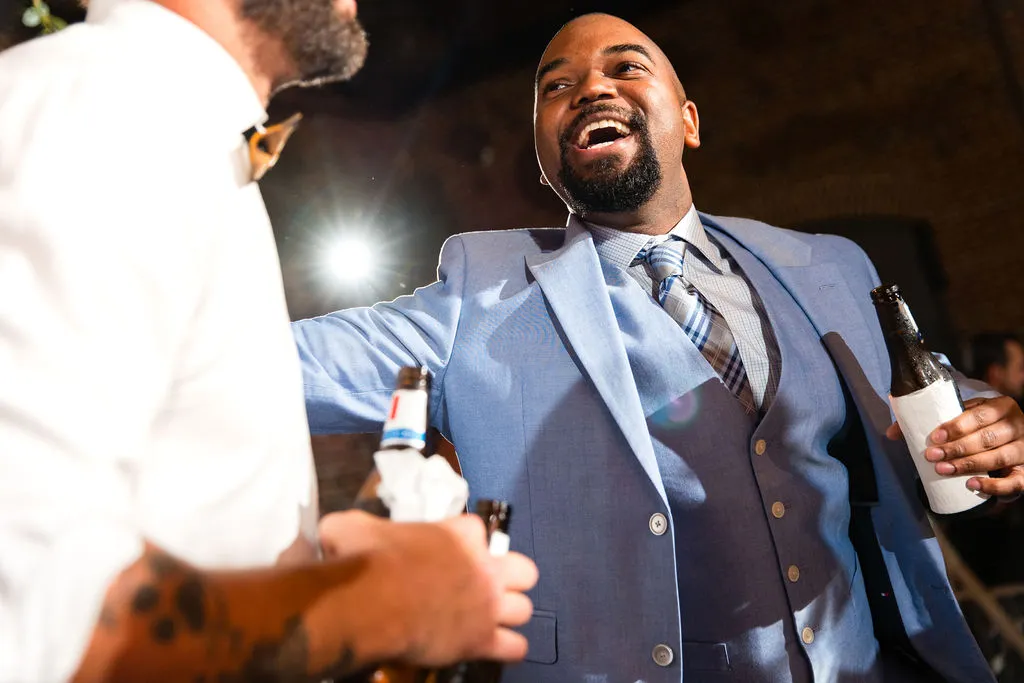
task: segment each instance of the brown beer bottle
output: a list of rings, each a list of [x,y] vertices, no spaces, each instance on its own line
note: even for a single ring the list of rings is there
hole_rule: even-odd
[[[429,371],[424,367],[401,367],[383,428],[379,451],[408,449],[416,451],[424,456],[428,455],[427,430],[430,383]],[[390,512],[377,493],[381,478],[375,467],[356,495],[353,507],[384,518],[390,517]]]
[[[477,502],[476,513],[483,518],[487,531],[490,553],[494,556],[502,556],[509,551],[510,538],[508,532],[511,514],[511,506],[506,502],[488,499],[483,499]],[[500,683],[503,669],[502,663],[489,661],[462,662],[461,663],[438,670],[433,678],[428,680],[432,683]]]
[[[960,415],[964,409],[960,394],[951,373],[924,344],[922,336],[898,286],[893,284],[877,287],[870,292],[885,340],[891,366],[890,403],[914,462],[931,511],[938,515],[958,515],[987,502],[990,496],[967,488],[966,483],[972,476],[949,476],[936,473],[934,464],[924,459],[924,451],[929,447],[928,436],[940,425]]]
[[[397,382],[383,427],[381,440],[378,451],[410,449],[427,456],[427,422],[429,399],[430,375],[425,367],[402,367],[399,372]],[[432,671],[400,664],[389,664],[376,667],[334,683],[430,683]],[[357,494],[352,507],[385,518],[390,518],[390,511],[378,494],[381,477],[375,466]]]

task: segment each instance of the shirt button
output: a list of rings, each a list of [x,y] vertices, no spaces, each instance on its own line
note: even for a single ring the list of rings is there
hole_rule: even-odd
[[[649,527],[652,534],[659,536],[665,534],[667,527],[667,518],[661,513],[654,513],[649,520]]]
[[[766,443],[764,439],[760,439],[756,441],[754,448],[754,452],[759,456],[764,454],[766,450]]]
[[[805,627],[802,631],[801,637],[803,642],[808,645],[814,642],[815,635],[813,630],[809,627]]]
[[[795,583],[799,580],[800,576],[800,570],[796,565],[792,565],[788,568],[787,573],[788,578],[791,582]]]
[[[653,648],[652,655],[653,660],[658,666],[667,667],[674,661],[674,652],[670,647],[664,644],[658,644]]]
[[[785,514],[786,509],[783,503],[778,501],[772,504],[771,511],[773,516],[778,519],[781,519]]]

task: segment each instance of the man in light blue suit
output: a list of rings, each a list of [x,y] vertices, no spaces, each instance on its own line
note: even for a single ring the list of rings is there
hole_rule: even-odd
[[[587,15],[567,24],[549,44],[536,77],[535,135],[542,175],[572,211],[566,228],[477,233],[451,237],[442,251],[438,282],[392,302],[295,323],[311,426],[320,433],[378,430],[399,366],[425,364],[434,374],[431,422],[454,443],[474,496],[509,499],[514,507],[513,546],[534,558],[540,569],[526,663],[507,670],[504,680],[519,683],[705,683],[935,681],[970,683],[993,680],[950,591],[940,552],[916,493],[913,463],[890,429],[888,359],[868,293],[878,280],[866,256],[853,243],[838,237],[792,233],[747,220],[712,217],[695,211],[682,161],[684,148],[699,146],[699,119],[663,52],[635,27],[608,15]],[[1002,398],[984,398],[938,435],[929,454],[943,473],[975,473],[1021,464],[1024,415]],[[1016,468],[1001,479],[972,479],[970,485],[998,495],[1020,492],[1024,478]]]

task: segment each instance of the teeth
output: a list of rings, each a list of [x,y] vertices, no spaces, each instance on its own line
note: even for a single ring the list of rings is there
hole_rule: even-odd
[[[593,122],[585,126],[581,131],[577,140],[578,147],[585,147],[591,132],[600,128],[611,127],[616,129],[624,136],[628,136],[631,131],[627,125],[619,121],[607,119]],[[596,144],[594,147],[604,146],[612,142]]]

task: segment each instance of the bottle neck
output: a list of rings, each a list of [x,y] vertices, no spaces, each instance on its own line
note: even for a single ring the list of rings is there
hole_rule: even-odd
[[[387,419],[384,424],[380,448],[381,450],[396,449],[413,449],[425,454],[427,447],[427,422],[428,392],[421,388],[400,388],[393,393]]]
[[[894,396],[903,396],[925,388],[937,381],[951,379],[949,372],[938,361],[924,344],[918,328],[908,308],[901,298],[893,302],[875,303],[876,311],[885,340],[891,367],[891,382],[890,393]]]

